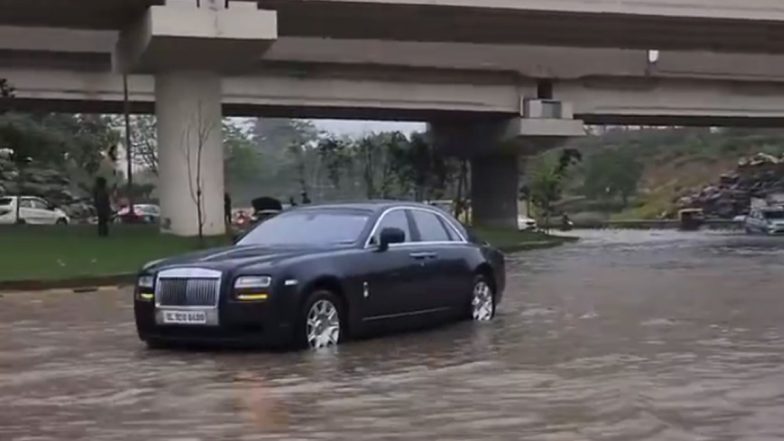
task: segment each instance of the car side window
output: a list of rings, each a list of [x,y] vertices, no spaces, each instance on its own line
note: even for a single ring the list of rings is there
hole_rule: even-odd
[[[35,208],[31,199],[22,199],[20,203],[20,207],[23,208]]]
[[[49,208],[48,204],[44,201],[39,199],[34,199],[30,202],[32,202],[32,207],[36,209],[48,210]]]
[[[453,235],[450,234],[437,215],[431,212],[419,210],[413,210],[414,221],[420,234],[420,241],[425,242],[440,242],[453,241]]]
[[[394,210],[385,214],[379,223],[374,235],[369,244],[378,244],[381,231],[385,228],[397,228],[403,231],[405,235],[405,242],[411,242],[411,233],[407,216],[405,210]]]

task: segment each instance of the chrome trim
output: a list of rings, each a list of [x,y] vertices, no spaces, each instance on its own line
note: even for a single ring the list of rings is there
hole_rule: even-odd
[[[298,280],[294,279],[289,279],[284,281],[284,286],[295,286],[299,284]]]
[[[435,308],[402,313],[391,314],[366,317],[361,320],[366,321],[371,321],[389,319],[404,317],[416,316],[421,315],[434,313],[447,311],[451,309],[450,307],[438,307],[440,308]]]
[[[156,309],[160,308],[180,310],[197,309],[217,309],[220,300],[221,288],[222,272],[216,270],[212,270],[200,268],[174,268],[160,271],[156,274],[155,293],[155,305]],[[212,279],[216,281],[217,290],[215,298],[215,303],[211,306],[189,306],[161,305],[160,300],[160,295],[161,279]]]
[[[440,241],[418,242],[408,242],[397,244],[390,244],[390,247],[417,246],[430,245],[461,244],[469,243],[464,235],[453,225],[452,221],[441,212],[437,210],[421,207],[416,207],[403,206],[399,207],[392,207],[383,211],[376,221],[364,244],[365,249],[375,247],[370,245],[370,241],[375,235],[381,222],[387,214],[393,211],[402,210],[407,210],[422,211],[434,214],[440,217],[448,227],[459,239],[455,241]]]

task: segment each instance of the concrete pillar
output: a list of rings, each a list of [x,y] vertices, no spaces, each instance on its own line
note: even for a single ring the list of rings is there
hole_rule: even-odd
[[[157,74],[155,83],[159,171],[159,187],[162,231],[183,236],[198,235],[200,215],[204,235],[217,235],[225,233],[223,206],[224,185],[222,135],[221,78],[219,74],[205,71],[171,71]]]
[[[476,156],[471,159],[471,190],[472,222],[474,226],[498,228],[517,228],[519,183],[518,155],[513,153],[497,153],[495,154]]]

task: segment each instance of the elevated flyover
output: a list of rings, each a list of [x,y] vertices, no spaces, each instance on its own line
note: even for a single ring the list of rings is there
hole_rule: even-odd
[[[26,110],[119,111],[122,98],[121,72],[129,75],[133,111],[157,113],[161,151],[163,227],[179,235],[197,231],[186,189],[192,186],[193,140],[206,145],[205,207],[207,234],[222,232],[222,156],[219,131],[221,115],[252,115],[425,120],[432,123],[434,136],[448,145],[447,151],[471,152],[482,195],[502,195],[475,211],[480,222],[512,226],[517,215],[510,200],[516,192],[516,155],[532,144],[546,145],[577,133],[582,122],[597,123],[736,125],[780,125],[784,114],[779,107],[784,90],[784,3],[773,0],[188,0],[0,0],[0,77],[7,77],[16,88],[17,98],[0,104]],[[506,151],[510,134],[524,147]],[[657,59],[650,50],[662,51]]]

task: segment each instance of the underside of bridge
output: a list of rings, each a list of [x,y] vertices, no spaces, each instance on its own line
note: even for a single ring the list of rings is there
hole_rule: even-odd
[[[119,113],[123,106],[121,73],[129,73],[131,111],[157,114],[161,148],[163,229],[182,236],[196,234],[198,223],[184,214],[192,203],[202,204],[206,234],[222,234],[222,151],[216,131],[222,116],[271,116],[428,121],[442,152],[472,159],[474,222],[490,226],[516,226],[517,156],[547,148],[583,133],[582,124],[644,124],[780,126],[784,119],[784,57],[774,55],[784,52],[784,8],[778,0],[747,0],[740,8],[734,0],[194,0],[0,0],[0,76],[11,79],[18,96],[0,106],[24,110]],[[657,62],[650,61],[649,49],[670,50]]]

